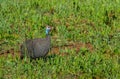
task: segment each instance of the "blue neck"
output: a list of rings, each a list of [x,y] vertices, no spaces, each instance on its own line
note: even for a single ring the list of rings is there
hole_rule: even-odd
[[[49,31],[51,30],[46,29],[46,35],[49,35]]]

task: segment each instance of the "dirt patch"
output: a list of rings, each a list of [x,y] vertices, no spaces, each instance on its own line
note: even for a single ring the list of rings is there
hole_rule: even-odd
[[[68,55],[68,53],[60,53],[60,50],[63,49],[63,50],[68,49],[73,49],[74,48],[76,52],[76,55],[80,50],[82,48],[86,48],[88,51],[93,52],[94,50],[94,48],[92,44],[91,43],[87,43],[75,42],[77,43],[73,43],[68,45],[59,46],[53,47],[50,53],[51,54],[55,54],[59,55],[64,56]]]
[[[81,48],[85,48],[89,51],[92,52],[94,49],[93,45],[91,43],[87,43],[75,42],[77,43],[72,43],[67,45],[59,46],[52,47],[52,48],[49,54],[53,54],[63,56],[67,56],[70,54],[67,52],[61,53],[60,50],[71,49],[69,50],[74,49],[75,49],[77,55],[77,52],[78,54]],[[10,48],[12,49],[2,52],[0,52],[0,57],[4,57],[2,56],[7,57],[9,55],[11,55],[13,57],[11,58],[18,57],[20,58],[20,51],[15,51],[14,48]]]
[[[14,48],[11,48],[11,49],[4,51],[0,51],[0,57],[3,57],[8,58],[9,54],[10,56],[11,54],[12,58],[19,57],[20,59],[20,51],[15,51]]]

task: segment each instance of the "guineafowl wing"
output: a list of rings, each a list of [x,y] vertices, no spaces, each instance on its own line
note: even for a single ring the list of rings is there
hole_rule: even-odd
[[[50,46],[50,42],[49,42],[45,39],[35,39],[33,42],[34,50],[33,51],[35,59],[36,58],[43,57],[49,52]]]

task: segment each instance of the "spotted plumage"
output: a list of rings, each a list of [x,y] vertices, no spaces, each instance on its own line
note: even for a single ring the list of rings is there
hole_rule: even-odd
[[[25,56],[35,59],[36,58],[45,57],[48,53],[51,47],[51,39],[49,33],[51,29],[52,28],[48,27],[46,29],[46,38],[39,38],[26,40],[21,46],[21,58],[25,57]]]

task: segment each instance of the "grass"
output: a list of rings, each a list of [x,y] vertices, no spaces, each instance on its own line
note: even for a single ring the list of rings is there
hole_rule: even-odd
[[[107,1],[101,0],[75,0],[71,1],[65,0],[28,0],[0,0],[0,52],[8,50],[12,48],[14,49],[14,53],[17,54],[19,50],[20,44],[26,39],[41,38],[45,37],[45,26],[48,25],[55,27],[51,34],[52,38],[52,44],[53,48],[47,56],[46,59],[39,59],[31,61],[27,58],[20,60],[18,56],[10,54],[0,56],[0,79],[9,79],[7,78],[14,79],[56,79],[93,79],[119,79],[120,75],[120,18],[120,0],[105,0]],[[69,44],[73,44],[70,48]],[[91,52],[90,47],[93,47]]]

